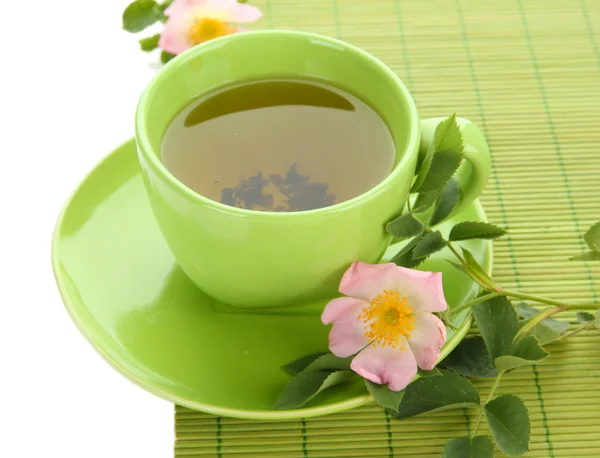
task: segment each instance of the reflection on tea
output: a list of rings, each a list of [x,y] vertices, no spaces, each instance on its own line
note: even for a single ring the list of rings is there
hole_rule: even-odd
[[[380,183],[391,172],[395,159],[395,146],[386,124],[371,107],[356,97],[338,88],[309,80],[265,80],[246,82],[226,87],[197,100],[177,115],[166,131],[162,145],[162,159],[164,164],[181,182],[201,195],[228,205],[253,210],[283,212],[310,210],[329,206],[356,197]]]

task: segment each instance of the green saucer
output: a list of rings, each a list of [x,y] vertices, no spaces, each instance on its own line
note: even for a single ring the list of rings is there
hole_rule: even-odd
[[[145,193],[138,165],[135,143],[131,140],[117,149],[95,168],[74,193],[59,218],[53,240],[52,254],[55,277],[68,312],[86,338],[112,366],[132,381],[149,391],[176,404],[218,415],[254,419],[289,419],[322,415],[342,411],[369,403],[371,399],[360,382],[331,389],[319,395],[304,408],[290,411],[271,410],[278,395],[290,378],[279,367],[303,355],[327,350],[328,327],[321,325],[320,313],[326,302],[291,309],[241,310],[217,303],[194,286],[176,264],[154,221]],[[477,289],[469,279],[445,261],[452,255],[443,251],[422,265],[423,269],[443,272],[445,294],[450,306],[456,306],[473,297]],[[458,330],[450,333],[441,357],[448,354],[464,336],[471,323],[470,312],[466,311],[457,317]],[[463,243],[489,271],[491,267],[491,244],[481,241]],[[443,233],[454,223],[465,220],[486,220],[478,202],[451,222],[440,227]],[[398,248],[393,246],[387,253],[390,257]]]

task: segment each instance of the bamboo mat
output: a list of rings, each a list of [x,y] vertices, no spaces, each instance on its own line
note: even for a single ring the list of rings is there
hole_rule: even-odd
[[[600,0],[251,0],[266,13],[258,27],[296,29],[336,36],[375,54],[401,76],[413,94],[422,117],[446,116],[454,112],[479,124],[488,136],[495,170],[482,200],[491,222],[509,228],[511,236],[495,243],[494,275],[504,287],[581,302],[597,301],[600,290],[600,264],[570,263],[566,258],[583,250],[582,232],[600,217],[600,31]],[[177,407],[175,456],[243,458],[408,457],[439,457],[445,443],[453,437],[464,434],[476,411],[452,411],[400,421],[390,418],[378,407],[368,406],[348,412],[301,421],[269,423],[220,418]],[[527,457],[600,457],[600,332],[590,332],[551,347],[553,357],[538,366],[520,369],[505,377],[497,394],[512,392],[522,397],[529,409],[532,422],[531,451]],[[476,382],[485,395],[491,381]]]

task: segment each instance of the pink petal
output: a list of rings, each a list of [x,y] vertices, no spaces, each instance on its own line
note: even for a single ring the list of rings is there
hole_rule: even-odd
[[[446,328],[442,321],[437,317],[430,313],[420,313],[415,316],[414,328],[411,332],[411,337],[407,339],[419,367],[425,370],[430,370],[434,368],[436,363],[440,356],[440,352],[446,340]]]
[[[448,308],[446,300],[443,293],[442,274],[434,272],[427,272],[410,269],[397,266],[398,274],[398,290],[402,296],[408,297],[407,305],[415,312],[441,312]]]
[[[206,3],[206,0],[174,0],[168,8],[164,12],[165,15],[170,17],[173,16],[180,16],[188,10],[193,7],[198,5],[202,5]]]
[[[233,15],[232,22],[242,24],[254,22],[262,17],[262,12],[256,7],[246,4],[237,3],[233,10]]]
[[[398,274],[397,267],[394,263],[380,264],[369,264],[358,261],[353,263],[343,276],[340,284],[339,291],[343,294],[370,302],[374,298],[385,290],[398,290]]]
[[[363,377],[377,384],[388,384],[388,388],[392,391],[399,391],[403,389],[410,383],[417,373],[417,365],[414,357],[407,343],[401,341],[399,345],[404,345],[404,351],[399,347],[395,348],[389,347],[376,347],[370,346],[361,352],[352,360],[351,369]]]
[[[158,44],[160,48],[173,54],[179,54],[191,47],[187,39],[185,25],[185,23],[182,17],[173,16],[166,22]]]
[[[363,309],[367,304],[363,301],[352,298],[343,297],[335,299],[328,303],[323,313],[321,318],[324,324],[334,323],[329,335],[329,350],[337,356],[343,358],[355,354],[367,345],[369,341],[365,335],[365,325],[362,320],[357,320]]]
[[[235,8],[239,1],[235,0],[203,0],[205,4],[211,8],[217,9],[220,10],[227,9],[231,9]]]

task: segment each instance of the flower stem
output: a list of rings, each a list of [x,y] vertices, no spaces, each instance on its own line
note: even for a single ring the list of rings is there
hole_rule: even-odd
[[[574,330],[569,332],[562,335],[559,340],[561,341],[566,338],[570,337],[584,330],[594,326],[596,324],[593,320],[579,327]]]
[[[514,291],[503,290],[503,294],[508,297],[512,297],[517,298],[534,301],[540,303],[542,303],[559,307],[563,307],[571,309],[594,310],[600,307],[600,304],[596,303],[582,304],[577,304],[571,305],[545,297],[516,292]]]
[[[453,253],[461,262],[462,264],[466,266],[467,264],[466,260],[463,257],[458,251],[452,244],[453,243],[449,242],[447,244],[448,247]]]
[[[489,403],[499,385],[501,379],[505,371],[500,371],[496,377],[490,392],[489,393],[487,398],[484,403],[480,406],[480,410],[477,418],[473,428],[471,432],[471,436],[472,438],[476,436],[481,419],[483,415],[484,407],[487,403]]]
[[[534,327],[545,319],[553,315],[561,312],[567,309],[569,306],[564,305],[556,307],[552,308],[549,308],[541,312],[536,315],[529,321],[524,325],[520,328],[515,337],[516,342],[521,339],[527,335]]]
[[[503,295],[503,293],[496,292],[492,292],[487,294],[483,295],[464,304],[451,310],[452,314],[455,314],[472,307],[487,300]]]

